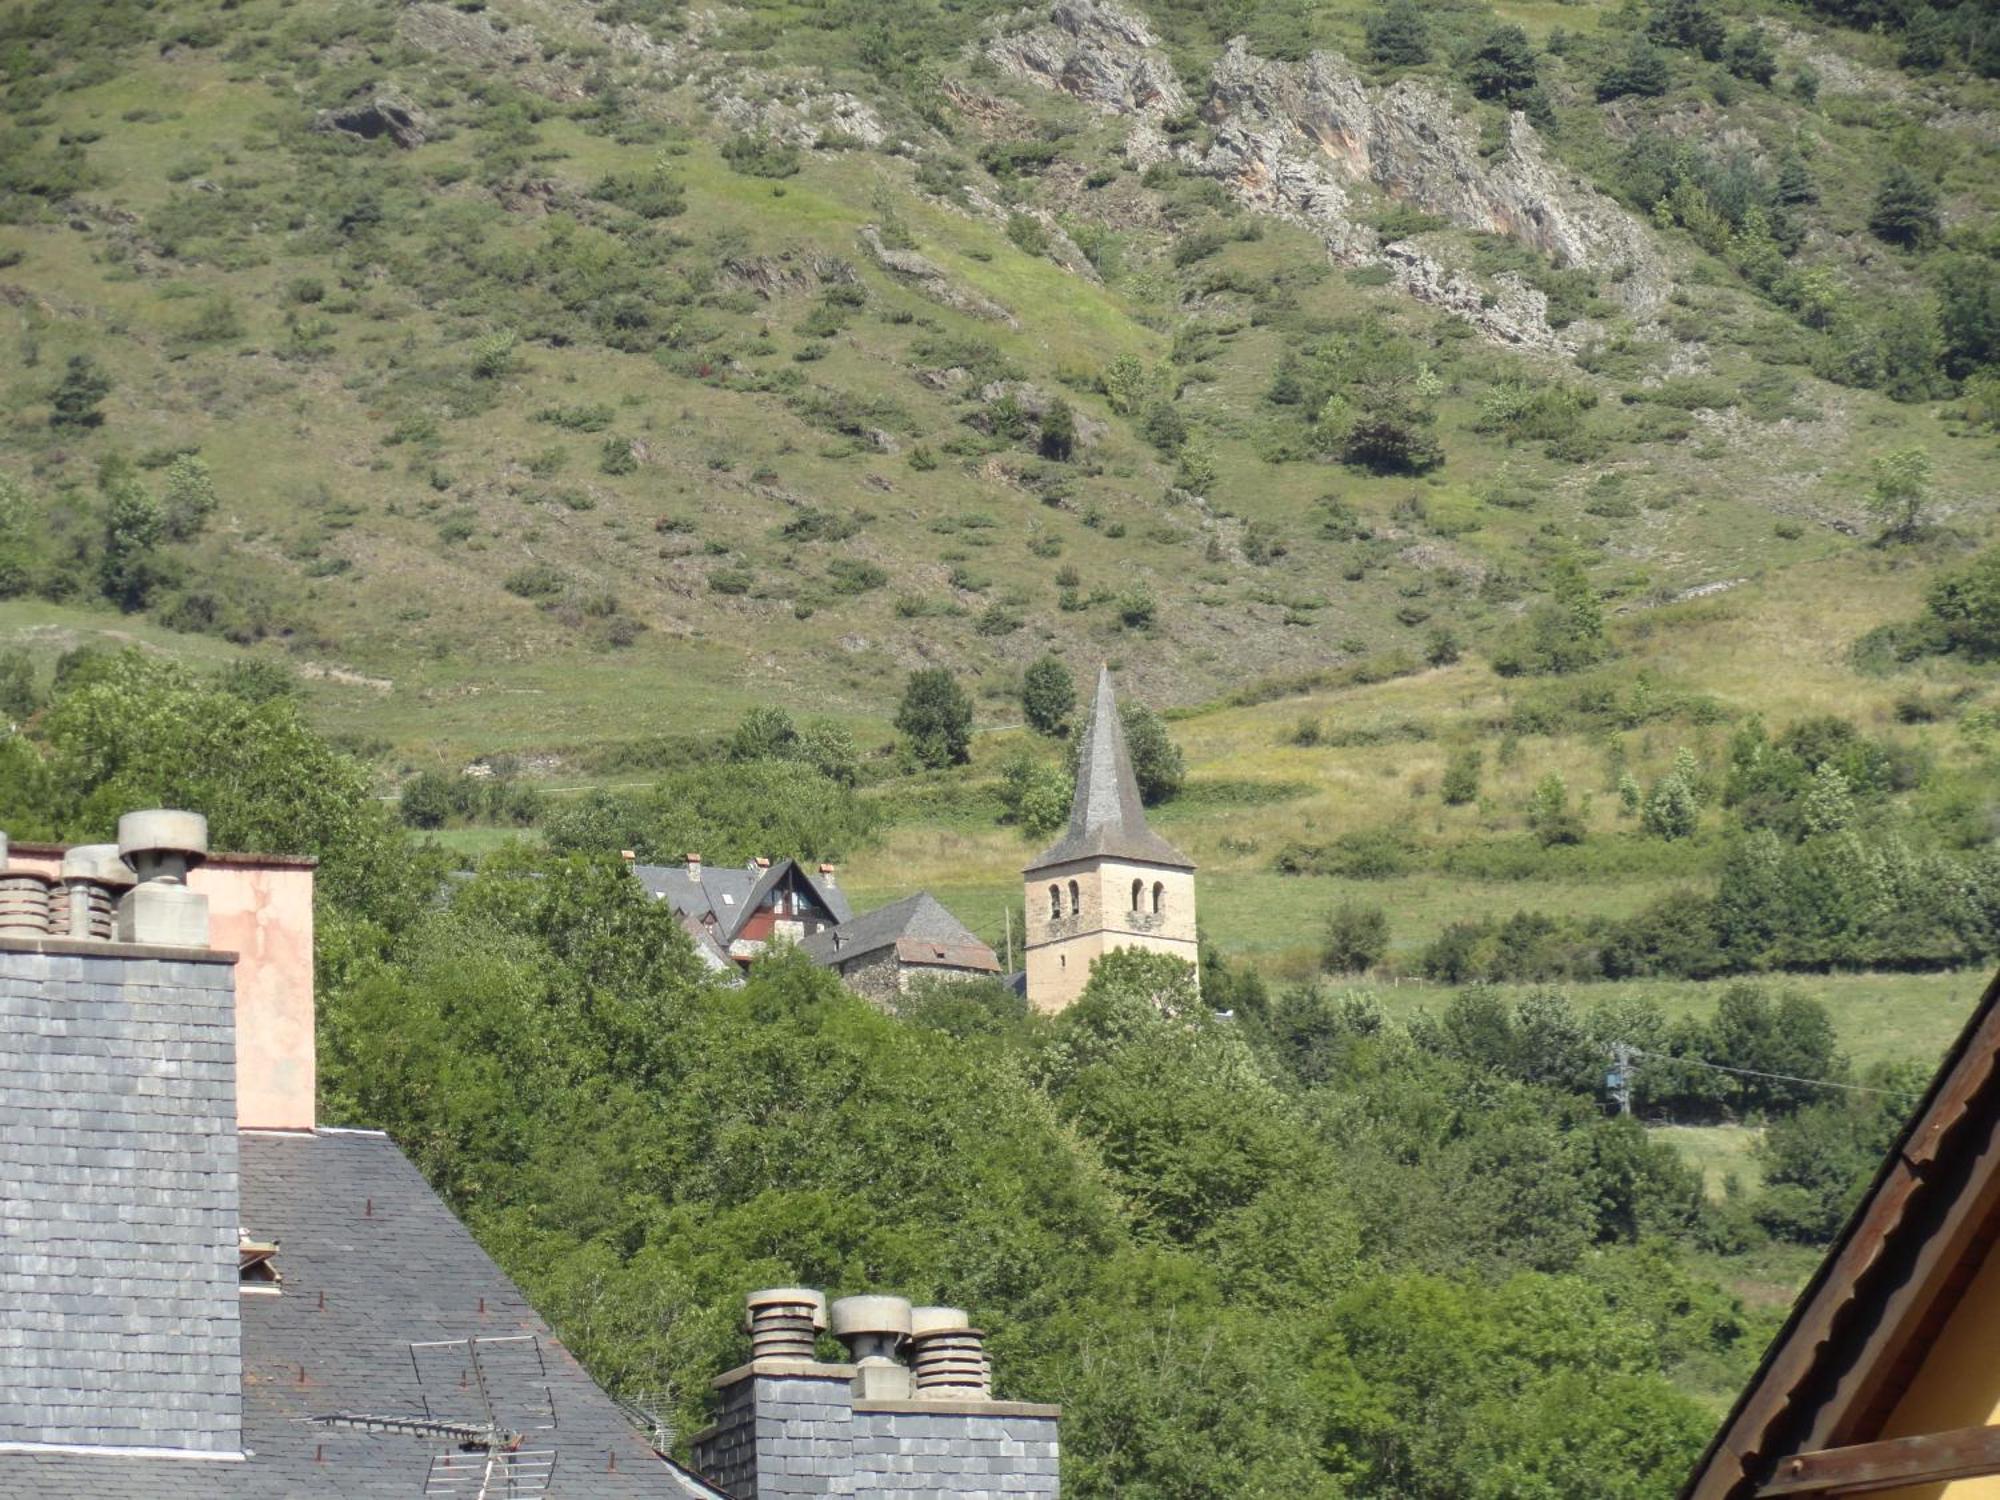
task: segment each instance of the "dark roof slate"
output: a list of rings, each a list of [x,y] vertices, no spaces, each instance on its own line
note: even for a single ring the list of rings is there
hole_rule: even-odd
[[[798,947],[817,963],[830,966],[891,946],[904,939],[920,939],[951,947],[979,950],[992,963],[992,951],[927,891],[917,893],[805,938]]]
[[[1068,826],[1063,836],[1025,870],[1029,873],[1056,865],[1092,858],[1114,858],[1192,870],[1193,862],[1148,827],[1116,703],[1108,666],[1101,669],[1080,746],[1075,788]]]
[[[766,894],[787,872],[795,869],[838,924],[852,919],[853,911],[841,889],[792,858],[775,860],[769,868],[755,873],[743,866],[702,866],[699,878],[691,878],[685,864],[665,865],[635,864],[632,871],[651,895],[666,902],[678,913],[698,919],[713,915],[718,940],[726,946]]]
[[[373,1132],[321,1131],[309,1134],[241,1133],[242,1219],[253,1238],[278,1240],[282,1294],[242,1296],[245,1462],[223,1462],[96,1455],[0,1453],[0,1493],[66,1500],[412,1500],[422,1490],[432,1449],[420,1438],[317,1427],[297,1419],[341,1410],[397,1414],[424,1410],[408,1347],[411,1342],[527,1333],[538,1336],[554,1395],[558,1429],[530,1446],[554,1446],[559,1455],[551,1493],[573,1500],[716,1497],[722,1492],[659,1460],[391,1141]]]

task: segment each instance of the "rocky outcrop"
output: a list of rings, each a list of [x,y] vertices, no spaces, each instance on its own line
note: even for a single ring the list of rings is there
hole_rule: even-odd
[[[1211,130],[1206,144],[1171,142],[1158,123],[1181,112],[1179,88],[1134,89],[1133,79],[1174,78],[1145,24],[1099,0],[1055,0],[1043,25],[990,42],[987,55],[1016,75],[1135,119],[1125,155],[1138,168],[1169,159],[1222,181],[1247,206],[1311,228],[1343,264],[1381,264],[1410,295],[1461,313],[1496,341],[1555,349],[1565,342],[1546,322],[1546,297],[1515,276],[1483,282],[1439,259],[1439,249],[1413,239],[1386,244],[1355,210],[1353,189],[1360,186],[1467,230],[1509,236],[1564,266],[1604,274],[1609,295],[1643,316],[1663,302],[1669,286],[1664,267],[1643,224],[1550,159],[1531,123],[1516,113],[1498,154],[1483,156],[1476,128],[1457,114],[1447,93],[1414,79],[1375,89],[1339,56],[1322,52],[1295,64],[1259,58],[1238,38],[1215,66],[1201,111]]]
[[[1165,118],[1185,113],[1190,103],[1156,37],[1141,19],[1098,0],[1055,0],[1046,25],[995,39],[988,52],[1004,69],[1094,105],[1107,113]]]
[[[816,80],[802,75],[761,72],[734,72],[719,77],[707,94],[707,102],[717,119],[736,131],[762,135],[809,150],[838,142],[875,148],[889,140],[889,132],[873,108],[852,93],[828,89]]]
[[[385,137],[401,148],[408,149],[421,145],[426,138],[421,114],[414,106],[402,100],[384,95],[354,102],[321,112],[316,116],[313,129],[323,132],[337,132],[372,140]]]
[[[1009,310],[974,290],[957,286],[940,266],[919,252],[888,246],[876,225],[865,225],[859,232],[859,238],[871,257],[879,266],[943,305],[970,315],[1007,324],[1011,328],[1019,328],[1018,321]]]

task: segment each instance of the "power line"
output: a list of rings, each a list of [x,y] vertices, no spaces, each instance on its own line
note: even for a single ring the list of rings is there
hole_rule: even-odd
[[[1634,1047],[1625,1047],[1625,1052],[1629,1057],[1648,1058],[1665,1063],[1699,1067],[1737,1076],[1753,1077],[1866,1094],[1900,1098],[1915,1098],[1923,1091],[1889,1089],[1718,1064],[1697,1058],[1655,1053]]]

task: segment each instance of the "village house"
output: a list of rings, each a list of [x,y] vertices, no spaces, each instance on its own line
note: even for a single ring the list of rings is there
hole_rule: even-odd
[[[822,863],[813,871],[794,859],[756,858],[739,867],[712,867],[690,852],[682,865],[632,864],[633,873],[654,898],[669,904],[710,969],[734,975],[778,941],[794,944],[813,961],[838,972],[856,991],[882,1003],[903,992],[918,973],[945,978],[999,977],[1000,965],[992,950],[927,893],[919,893],[857,917],[837,884],[835,866]]]
[[[1872,1495],[1900,1500],[1991,1500],[2000,1495],[2000,1163],[2000,978],[1989,987],[1860,1202],[1682,1491],[1682,1500],[1761,1500],[1765,1497]]]

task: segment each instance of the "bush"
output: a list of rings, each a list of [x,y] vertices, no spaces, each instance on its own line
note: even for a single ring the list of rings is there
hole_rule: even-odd
[[[1321,972],[1341,974],[1362,973],[1373,967],[1387,952],[1389,937],[1388,920],[1384,908],[1349,902],[1334,908],[1325,919],[1319,961]]]
[[[1949,647],[1981,661],[2000,655],[2000,546],[1985,550],[1965,568],[1937,576],[1926,589],[1926,608]]]
[[[452,812],[452,780],[440,771],[424,771],[404,784],[398,804],[399,815],[406,825],[413,828],[429,830],[442,827]]]
[[[548,563],[535,563],[514,571],[502,583],[507,592],[528,600],[547,600],[561,595],[567,589],[567,579],[559,569]]]
[[[1581,816],[1570,806],[1568,789],[1561,776],[1553,770],[1539,782],[1530,800],[1527,815],[1529,828],[1544,847],[1581,843],[1585,834]]]
[[[1466,747],[1453,753],[1447,764],[1440,787],[1444,804],[1455,806],[1469,804],[1477,798],[1483,761],[1482,751],[1476,747]]]
[[[57,429],[88,429],[101,425],[104,417],[98,407],[114,386],[93,356],[80,352],[69,358],[62,378],[51,394],[50,426]]]

